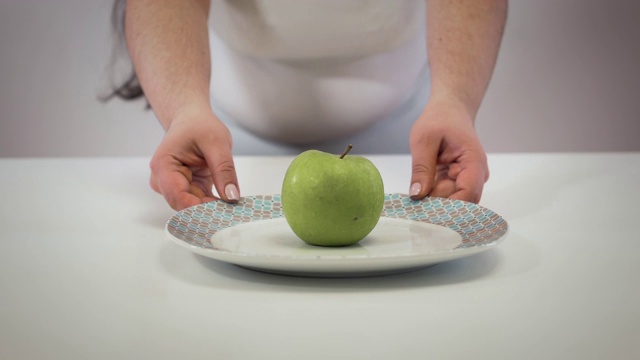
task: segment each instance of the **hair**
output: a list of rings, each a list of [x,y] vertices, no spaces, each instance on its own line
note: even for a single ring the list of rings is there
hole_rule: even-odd
[[[111,16],[111,30],[113,39],[111,75],[113,79],[114,64],[123,48],[126,52],[125,25],[126,0],[114,0]],[[114,98],[118,98],[127,101],[145,98],[144,92],[139,82],[132,64],[130,63],[131,69],[128,77],[112,85],[110,92],[106,95],[100,98],[101,102],[106,102]],[[149,108],[148,102],[146,107]]]

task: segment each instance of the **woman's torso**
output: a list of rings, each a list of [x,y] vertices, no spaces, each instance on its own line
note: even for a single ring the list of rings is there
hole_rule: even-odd
[[[212,0],[211,14],[212,98],[215,107],[244,128],[264,138],[289,143],[307,144],[347,136],[368,127],[384,118],[404,103],[420,84],[425,81],[426,53],[424,0]]]

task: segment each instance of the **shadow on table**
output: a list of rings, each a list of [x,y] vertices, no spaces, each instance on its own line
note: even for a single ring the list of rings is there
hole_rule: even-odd
[[[203,256],[193,254],[192,257],[204,268],[215,275],[208,281],[211,286],[223,286],[227,284],[235,289],[257,291],[263,289],[273,291],[274,287],[284,290],[326,291],[330,290],[335,292],[350,291],[403,289],[407,288],[431,286],[440,286],[474,281],[489,275],[502,263],[502,255],[499,248],[469,257],[438,264],[421,270],[391,275],[364,277],[342,278],[314,278],[272,274],[247,269],[237,266],[217,261]]]
[[[536,242],[516,231],[511,231],[503,244],[494,249],[471,256],[439,264],[417,271],[385,276],[353,278],[308,278],[264,273],[239,267],[195,254],[171,242],[167,242],[160,254],[160,263],[169,276],[182,282],[213,289],[229,289],[252,292],[273,291],[343,292],[356,291],[380,291],[432,287],[469,283],[491,277],[511,278],[521,276],[539,267],[544,256]]]

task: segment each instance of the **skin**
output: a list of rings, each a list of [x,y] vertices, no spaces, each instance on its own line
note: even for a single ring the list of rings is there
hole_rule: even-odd
[[[507,0],[428,0],[427,42],[432,82],[432,91],[429,102],[411,130],[410,143],[412,158],[412,176],[410,194],[413,199],[421,199],[428,195],[468,201],[476,203],[480,201],[484,184],[490,178],[486,155],[474,128],[475,118],[493,71],[506,20]]]
[[[223,201],[236,202],[239,197],[239,188],[231,152],[232,140],[228,129],[213,112],[210,104],[209,81],[211,71],[207,19],[209,8],[209,0],[128,0],[126,10],[125,33],[133,64],[148,101],[166,132],[151,161],[150,187],[164,196],[170,206],[177,210],[216,199],[211,190],[213,185]],[[432,81],[432,92],[429,102],[411,130],[412,178],[409,192],[413,199],[436,196],[476,202],[480,201],[483,187],[489,176],[486,156],[474,128],[475,118],[493,71],[506,18],[507,0],[428,0],[428,32],[427,43]]]
[[[126,9],[125,30],[127,42],[136,73],[152,108],[166,132],[150,163],[151,171],[150,185],[157,192],[163,195],[172,208],[178,210],[215,199],[211,190],[213,184],[224,201],[235,202],[239,198],[238,183],[231,152],[232,142],[228,129],[211,110],[209,90],[210,64],[207,17],[209,10],[209,1],[195,0],[174,1],[170,0],[128,0]]]

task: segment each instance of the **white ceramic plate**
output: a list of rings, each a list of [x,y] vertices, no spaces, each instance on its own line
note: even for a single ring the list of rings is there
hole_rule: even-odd
[[[221,261],[260,271],[299,276],[334,277],[372,276],[417,270],[431,265],[472,255],[493,248],[507,235],[508,223],[493,211],[473,203],[441,198],[429,198],[419,201],[414,201],[404,194],[390,194],[385,196],[385,204],[381,219],[375,229],[364,239],[354,246],[332,248],[307,245],[292,232],[282,214],[279,195],[263,195],[244,197],[234,206],[220,201],[197,205],[178,212],[167,222],[166,233],[170,239],[196,253]]]

